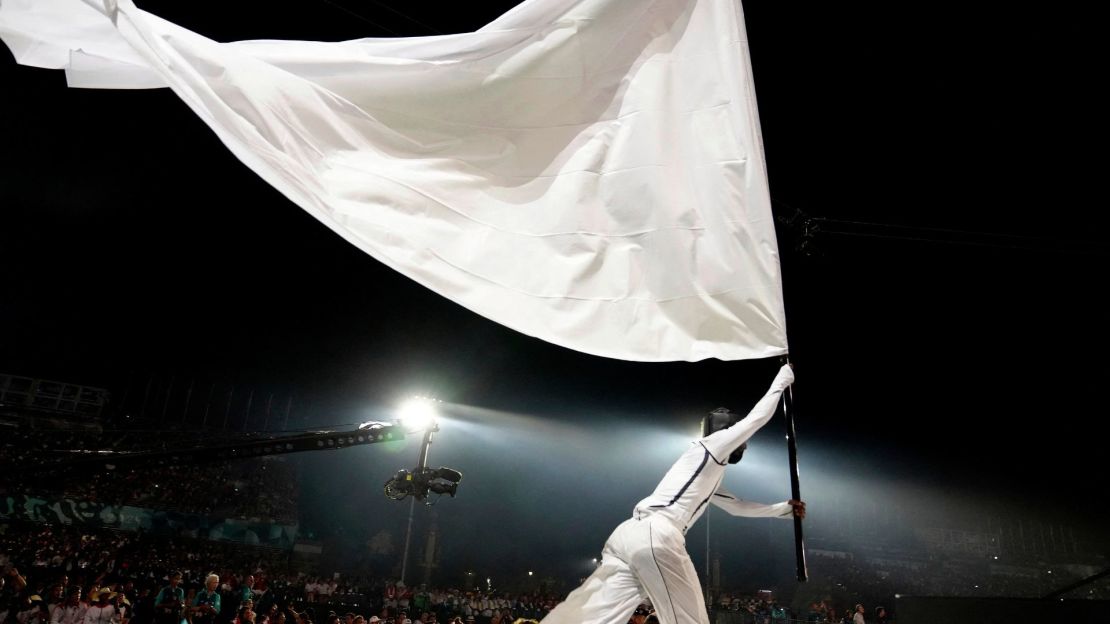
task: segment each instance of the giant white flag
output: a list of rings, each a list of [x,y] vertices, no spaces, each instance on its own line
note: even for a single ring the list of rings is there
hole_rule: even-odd
[[[369,255],[467,308],[521,332],[580,351],[610,357],[643,361],[759,358],[783,354],[787,348],[779,263],[742,13],[738,0],[529,0],[475,33],[341,42],[265,41],[218,43],[141,10],[128,0],[0,0],[0,36],[21,64],[65,69],[71,86],[107,88],[170,87],[245,164],[313,216]]]

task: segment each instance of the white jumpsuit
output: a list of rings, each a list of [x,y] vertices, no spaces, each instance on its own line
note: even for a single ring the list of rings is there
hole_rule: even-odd
[[[786,502],[768,505],[739,500],[720,487],[729,455],[771,419],[782,393],[793,381],[793,371],[785,365],[779,372],[770,389],[745,418],[732,426],[694,442],[670,469],[652,494],[637,504],[632,517],[617,527],[604,545],[602,560],[596,571],[543,619],[543,624],[627,624],[633,611],[646,597],[653,605],[661,624],[708,624],[707,613],[697,575],[685,547],[685,533],[703,513],[706,504],[711,502],[734,516],[792,518],[792,507]]]

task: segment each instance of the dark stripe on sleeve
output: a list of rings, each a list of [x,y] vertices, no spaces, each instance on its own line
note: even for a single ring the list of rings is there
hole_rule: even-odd
[[[715,463],[719,465],[726,465],[726,462],[719,461],[716,457],[711,454],[705,446],[703,442],[699,442],[699,443],[710,457],[712,457]]]

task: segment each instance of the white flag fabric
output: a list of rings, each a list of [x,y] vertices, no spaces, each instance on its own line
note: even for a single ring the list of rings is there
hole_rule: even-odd
[[[643,361],[764,358],[787,351],[779,262],[742,13],[738,0],[529,0],[476,32],[453,35],[337,42],[277,41],[215,42],[139,9],[128,0],[0,0],[0,36],[21,64],[65,69],[71,86],[106,88],[170,87],[242,161],[290,199],[367,254],[467,308],[523,333],[587,353]]]

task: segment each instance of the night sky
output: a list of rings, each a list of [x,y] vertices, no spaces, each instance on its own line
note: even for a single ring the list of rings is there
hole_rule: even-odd
[[[1098,95],[1100,22],[1068,2],[1026,10],[1007,4],[762,3],[745,6],[773,200],[778,214],[905,226],[921,241],[820,235],[802,250],[799,231],[779,225],[792,360],[796,363],[802,486],[816,530],[844,507],[904,511],[920,504],[942,522],[973,515],[1064,525],[1102,537],[1106,487],[1100,430],[1110,334],[1106,327],[1107,214],[1096,186],[1096,136],[1106,99]],[[554,574],[595,556],[607,534],[653,486],[707,411],[722,404],[744,411],[772,379],[775,362],[630,363],[584,355],[509,331],[419,286],[356,250],[256,177],[170,92],[67,90],[62,73],[16,66],[6,50],[0,56],[0,372],[104,386],[116,394],[155,375],[294,396],[294,424],[319,426],[380,418],[407,393],[433,394],[450,404],[431,457],[465,472],[458,498],[436,505],[446,553],[457,566],[513,570],[545,562]],[[310,1],[294,4],[241,0],[234,3],[139,2],[140,7],[214,39],[342,39],[473,31],[516,2],[429,3]],[[362,541],[380,529],[399,531],[408,506],[381,497],[380,484],[395,469],[415,463],[415,445],[404,448],[363,448],[304,458],[306,526]],[[777,420],[757,436],[750,458],[725,479],[730,491],[770,502],[789,497],[782,423]],[[717,514],[710,518],[721,542],[749,544],[739,557],[790,570],[789,522],[773,526]],[[962,237],[992,245],[952,244],[953,231],[994,235]],[[691,531],[691,543],[705,540],[704,527]],[[766,536],[770,555],[750,543]]]

